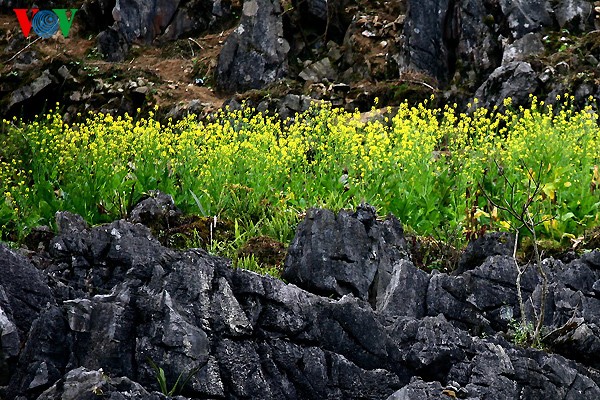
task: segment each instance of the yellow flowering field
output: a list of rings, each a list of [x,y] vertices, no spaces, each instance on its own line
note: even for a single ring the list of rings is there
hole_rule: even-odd
[[[69,210],[80,214],[93,224],[125,216],[129,206],[150,190],[157,189],[170,194],[185,212],[251,222],[271,221],[298,214],[309,207],[320,206],[335,209],[353,207],[364,201],[376,206],[381,214],[392,213],[418,234],[440,236],[452,232],[466,239],[485,229],[509,230],[516,222],[492,205],[491,198],[498,204],[526,202],[534,183],[540,187],[531,207],[541,235],[560,241],[576,238],[598,223],[600,214],[600,135],[596,114],[591,107],[573,112],[568,95],[558,111],[532,98],[529,108],[511,109],[510,98],[505,101],[508,111],[499,112],[470,105],[469,112],[460,113],[452,106],[432,110],[426,103],[413,107],[403,104],[392,119],[383,118],[361,121],[361,115],[323,106],[315,107],[291,120],[283,121],[248,110],[223,112],[202,123],[192,116],[176,122],[159,123],[151,112],[146,118],[116,117],[96,113],[80,123],[65,124],[59,112],[52,112],[30,123],[16,119],[3,121],[0,130],[0,233],[4,240],[19,238],[36,225],[51,224],[56,210]]]

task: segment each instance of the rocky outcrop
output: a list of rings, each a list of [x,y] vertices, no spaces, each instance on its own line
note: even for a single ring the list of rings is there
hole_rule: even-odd
[[[288,68],[287,55],[290,47],[283,35],[282,10],[279,0],[247,0],[244,2],[242,17],[238,26],[227,39],[220,54],[215,76],[217,85],[220,90],[227,92],[245,91],[251,89],[261,88],[285,76]]]
[[[476,96],[484,106],[502,108],[504,97],[513,96],[513,106],[527,106],[531,93],[547,104],[557,104],[556,95],[574,94],[576,108],[600,97],[600,90],[592,83],[599,78],[600,36],[594,29],[600,22],[598,11],[592,2],[585,0],[464,0],[439,0],[386,2],[376,5],[365,0],[306,1],[250,0],[245,2],[221,0],[140,1],[136,0],[86,0],[77,14],[71,38],[77,38],[77,45],[64,41],[65,48],[91,45],[84,38],[96,38],[93,46],[84,53],[75,51],[75,59],[65,60],[58,49],[48,55],[48,46],[27,43],[17,23],[0,28],[0,48],[5,47],[0,74],[0,114],[32,118],[57,102],[68,108],[67,117],[88,110],[132,115],[149,103],[165,107],[155,115],[178,118],[193,112],[204,117],[223,104],[232,104],[242,98],[259,111],[282,112],[284,119],[304,110],[311,100],[322,100],[350,111],[368,112],[377,97],[379,107],[396,106],[406,100],[413,105],[434,95],[433,107],[456,103],[462,112]],[[156,49],[146,49],[151,45],[159,46],[187,36],[191,39],[165,45],[162,56],[176,63],[155,63]],[[141,60],[143,67],[121,63],[125,58]],[[49,2],[47,7],[71,7],[66,1]],[[56,69],[65,66],[70,75],[60,75]],[[300,104],[287,96],[309,98]],[[117,64],[98,63],[97,56]],[[27,6],[26,2],[13,2],[7,4]],[[223,99],[234,93],[235,98]]]
[[[305,219],[298,228],[298,232],[289,248],[283,278],[311,292],[339,298],[349,293],[363,300],[371,299],[374,303],[382,290],[388,286],[393,272],[391,267],[398,261],[408,258],[407,247],[400,222],[392,216],[384,221],[378,221],[374,207],[362,204],[354,213],[342,211],[337,215],[328,210],[309,210]]]
[[[83,7],[84,13],[88,14],[89,20],[97,17],[101,20],[106,20],[106,14],[110,7],[113,23],[98,35],[98,49],[108,61],[123,61],[132,43],[150,44],[156,41],[162,42],[176,39],[186,34],[204,31],[231,13],[230,7],[218,0],[179,0],[175,1],[165,0],[142,1],[136,0],[117,0],[113,3],[102,0],[87,0]],[[98,29],[97,22],[91,21],[85,25],[91,29]]]
[[[503,100],[510,97],[515,105],[523,105],[527,103],[530,95],[533,95],[539,87],[539,81],[536,73],[533,69],[530,63],[521,61],[514,61],[498,67],[478,89],[475,93],[475,98],[482,100],[481,106],[490,108],[496,106],[503,110],[505,109],[503,104]]]
[[[0,281],[0,397],[10,399],[92,398],[96,395],[127,398],[165,399],[156,382],[157,367],[163,370],[169,391],[180,376],[180,398],[266,399],[390,399],[439,398],[442,394],[459,398],[520,398],[597,399],[600,395],[597,353],[600,340],[600,251],[591,252],[567,264],[549,258],[543,262],[552,285],[545,314],[549,333],[545,343],[554,353],[516,347],[506,339],[514,321],[520,318],[516,301],[514,260],[509,256],[470,257],[469,269],[455,276],[418,270],[405,253],[402,226],[392,217],[379,221],[371,207],[364,205],[354,212],[335,213],[312,209],[298,230],[285,272],[305,288],[247,271],[230,269],[230,261],[208,255],[204,250],[173,251],[159,244],[144,225],[122,221],[91,228],[72,214],[57,214],[61,232],[51,241],[49,253],[34,257],[35,266],[23,255],[0,244]],[[540,280],[532,267],[522,278],[523,296],[538,305]],[[170,202],[155,196],[131,215],[143,215],[142,209],[168,209]],[[473,245],[470,252],[479,256],[484,249],[496,249],[491,238]],[[334,283],[324,289],[309,273]],[[528,319],[535,311],[527,302]],[[350,270],[341,275],[341,265]]]
[[[10,75],[0,75],[0,95],[5,94],[5,98],[0,98],[0,107],[5,116],[18,116],[26,119],[33,118],[40,112],[41,107],[46,109],[59,103],[63,110],[63,118],[68,121],[80,111],[86,109],[92,109],[105,113],[135,115],[137,109],[147,109],[147,96],[156,83],[140,76],[134,79],[115,80],[114,77],[119,71],[113,71],[111,76],[98,70],[75,61],[65,62],[57,59],[47,65],[41,72],[35,67],[43,64],[36,52],[24,52],[22,60],[20,55],[14,62],[28,62],[21,68],[15,68]]]

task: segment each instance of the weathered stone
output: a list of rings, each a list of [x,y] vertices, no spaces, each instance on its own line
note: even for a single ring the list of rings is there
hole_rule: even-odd
[[[553,11],[548,0],[500,0],[500,5],[502,12],[507,18],[508,25],[512,33],[513,39],[518,39],[531,32],[537,32],[544,28],[549,28],[553,25],[552,15]]]
[[[81,232],[89,228],[88,224],[85,221],[80,215],[71,213],[72,212],[65,211],[61,212],[57,212],[55,216],[58,234],[64,234]]]
[[[460,258],[456,272],[458,274],[475,268],[483,263],[487,257],[498,255],[509,256],[513,254],[514,250],[514,235],[506,232],[490,232],[468,243],[467,247]]]
[[[29,100],[55,85],[58,81],[56,77],[47,69],[45,69],[40,76],[27,85],[21,87],[12,93],[7,107],[9,110]]]
[[[110,27],[100,33],[97,38],[97,42],[98,50],[105,60],[113,62],[120,62],[124,60],[129,50],[131,45],[127,38],[119,31],[113,27]]]
[[[514,105],[525,105],[529,100],[529,95],[534,93],[538,87],[538,80],[535,72],[529,63],[520,61],[514,62],[510,62],[497,68],[477,90],[475,94],[475,98],[479,99],[482,107],[491,108],[497,106],[502,110],[504,109],[503,100],[510,97]]]
[[[594,17],[593,9],[593,3],[585,0],[559,0],[554,10],[556,18],[561,29],[566,29],[574,33],[580,32],[584,32],[594,27],[593,21]]]
[[[70,356],[70,341],[67,335],[67,327],[61,311],[58,307],[52,306],[40,313],[38,318],[34,321],[28,334],[25,347],[21,350],[15,372],[12,376],[7,391],[7,398],[14,398],[18,395],[23,395],[27,394],[28,398],[34,398],[44,390],[48,388],[62,376],[62,372],[66,366]]]
[[[506,64],[515,61],[523,61],[535,56],[540,55],[545,50],[539,34],[533,33],[528,33],[521,38],[516,40],[511,44],[505,47],[502,60],[502,64]]]
[[[393,319],[399,317],[423,318],[426,314],[426,301],[427,289],[429,282],[429,275],[422,271],[417,269],[410,261],[404,260],[400,260],[395,264],[391,279],[385,291],[378,299],[376,306],[376,310],[385,318]]]
[[[65,374],[63,382],[57,383],[42,393],[36,400],[53,400],[59,398],[63,400],[90,400],[98,398],[98,396],[122,400],[131,399],[166,400],[167,396],[156,392],[150,393],[139,384],[126,377],[116,377],[107,375],[102,369],[92,370],[83,367],[79,367],[70,371]]]
[[[600,348],[600,301],[596,287],[600,277],[594,254],[567,263],[545,258],[543,266],[550,282],[546,308],[545,331],[553,331],[545,340],[555,354],[516,347],[504,339],[510,325],[521,318],[516,298],[516,268],[511,254],[480,257],[485,261],[457,276],[417,270],[408,259],[401,223],[392,217],[379,221],[372,206],[362,205],[354,212],[333,213],[312,209],[297,231],[292,258],[307,279],[312,279],[305,264],[320,263],[340,280],[339,271],[330,267],[333,260],[353,269],[360,263],[369,275],[357,269],[349,280],[358,294],[329,292],[326,297],[303,290],[296,285],[243,270],[230,268],[231,262],[197,249],[181,252],[161,247],[144,225],[121,221],[93,228],[71,229],[69,223],[52,242],[49,253],[40,265],[51,283],[49,307],[35,312],[37,319],[28,325],[16,317],[30,306],[14,301],[14,277],[0,274],[6,297],[0,291],[0,378],[9,381],[1,396],[18,399],[91,399],[101,394],[117,399],[141,398],[162,399],[152,363],[163,370],[169,388],[181,377],[183,400],[192,398],[331,399],[394,399],[455,397],[460,398],[600,398],[597,352]],[[538,306],[541,280],[532,264],[520,280],[529,322],[535,318],[530,302]],[[28,274],[38,270],[17,254],[5,249],[0,268],[16,264]],[[14,326],[24,342],[24,347],[15,345]],[[318,269],[314,271],[323,279],[331,278]]]
[[[354,213],[342,211],[337,215],[327,210],[309,210],[306,219],[300,224],[297,234],[289,248],[283,275],[285,279],[309,291],[323,295],[342,296],[351,293],[362,299],[374,298],[387,286],[392,274],[391,266],[388,262],[406,257],[406,246],[401,225],[393,217],[388,223],[382,223],[376,220],[375,210],[371,206],[363,205]],[[392,241],[387,243],[379,239],[383,236]],[[372,284],[374,289],[369,293]]]
[[[442,385],[438,382],[425,382],[417,377],[416,379],[412,380],[410,384],[395,392],[386,399],[389,400],[411,400],[415,399],[430,400],[435,400],[439,399],[444,395]]]
[[[0,386],[4,386],[8,384],[10,376],[14,373],[15,360],[19,353],[21,346],[21,342],[18,330],[13,320],[11,311],[6,294],[2,286],[0,284]]]
[[[315,82],[320,82],[326,79],[330,81],[335,81],[337,74],[330,61],[326,56],[325,58],[310,64],[304,69],[300,72],[299,76],[306,81]]]
[[[45,277],[24,257],[0,243],[0,286],[3,290],[7,303],[1,302],[8,306],[11,311],[11,318],[18,329],[20,337],[24,339],[29,331],[34,320],[38,318],[39,313],[43,311],[48,304],[53,305],[56,303],[48,286],[45,282]]]
[[[228,92],[233,92],[260,88],[285,76],[288,70],[287,55],[290,47],[283,35],[282,12],[279,0],[245,0],[243,8],[243,14],[238,26],[227,39],[221,51],[215,76],[218,89]]]
[[[405,46],[405,53],[400,63],[401,70],[410,69],[415,69],[428,72],[437,79],[441,81],[446,81],[448,77],[448,61],[447,48],[444,42],[444,33],[449,4],[449,0],[425,0],[417,2],[409,2],[409,8],[404,26]]]
[[[150,191],[147,198],[140,201],[132,210],[128,219],[133,223],[140,223],[146,225],[155,232],[162,229],[167,229],[171,227],[176,218],[182,215],[182,212],[176,207],[172,196],[156,191]]]

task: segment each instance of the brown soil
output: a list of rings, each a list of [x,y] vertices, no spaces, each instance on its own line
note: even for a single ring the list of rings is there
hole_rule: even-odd
[[[283,244],[268,236],[260,236],[249,239],[238,251],[238,257],[246,257],[253,255],[258,263],[259,265],[278,268],[278,270],[282,270],[286,255],[286,246]]]
[[[2,54],[0,60],[0,74],[6,74],[11,72],[7,61],[19,51],[26,49],[35,51],[45,64],[57,59],[66,63],[70,61],[78,62],[81,68],[90,70],[97,74],[116,72],[127,77],[144,76],[153,76],[156,103],[160,106],[170,106],[189,102],[194,99],[218,109],[225,99],[213,91],[209,77],[216,66],[220,50],[230,31],[177,40],[163,45],[151,46],[140,46],[134,45],[126,61],[118,63],[103,61],[97,53],[95,37],[80,32],[75,23],[67,39],[59,34],[49,40],[36,40],[34,35],[27,39],[22,39],[22,45],[20,49]],[[16,18],[12,15],[0,15],[0,31],[7,43],[22,34]],[[195,84],[195,78],[203,78],[204,85]]]

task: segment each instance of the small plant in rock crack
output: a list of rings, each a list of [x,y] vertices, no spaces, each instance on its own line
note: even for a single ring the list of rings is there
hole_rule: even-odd
[[[512,320],[510,324],[509,323],[513,343],[518,346],[529,346],[537,348],[541,348],[543,346],[539,340],[537,342],[533,341],[534,333],[535,329],[534,324],[530,322],[525,324],[517,320]]]
[[[200,366],[191,369],[184,379],[184,373],[183,371],[179,374],[177,380],[169,391],[164,369],[156,365],[151,358],[147,357],[148,362],[154,370],[156,374],[156,378],[160,388],[162,394],[170,397],[174,395],[179,394],[189,381],[199,370]]]
[[[513,258],[517,272],[516,283],[517,296],[520,310],[520,323],[514,328],[515,334],[514,339],[516,344],[540,347],[542,340],[542,330],[544,322],[545,306],[548,290],[548,278],[542,262],[542,255],[537,244],[536,227],[548,221],[542,216],[541,193],[543,188],[541,175],[544,170],[544,165],[541,161],[537,173],[533,169],[524,167],[522,171],[527,171],[527,177],[522,181],[524,187],[509,179],[504,172],[503,168],[496,162],[503,187],[502,200],[493,199],[480,182],[478,186],[491,206],[508,214],[516,223],[510,224],[515,233],[515,244],[513,254]],[[534,264],[542,284],[540,299],[537,311],[533,299],[530,298],[534,315],[534,322],[527,321],[521,283],[523,275],[531,264],[519,265],[516,256],[520,229],[525,229],[532,237],[534,257]]]

